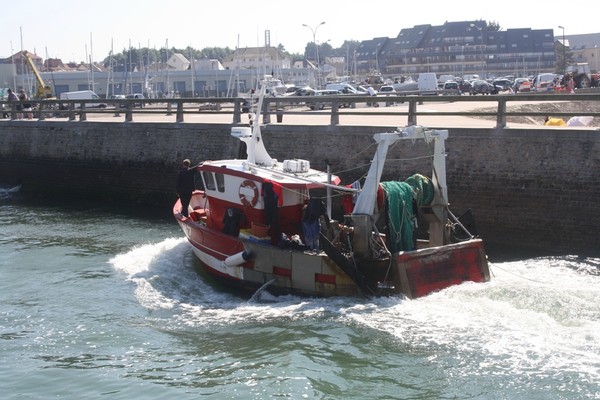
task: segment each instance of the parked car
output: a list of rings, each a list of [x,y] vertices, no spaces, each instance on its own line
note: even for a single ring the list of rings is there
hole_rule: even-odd
[[[130,94],[125,97],[128,99],[144,99],[144,95],[140,93],[136,93],[134,94]],[[142,102],[138,102],[140,103],[134,103],[133,105],[134,109],[136,107],[142,108],[144,107],[144,103]]]
[[[531,81],[527,78],[518,78],[514,80],[513,88],[514,92],[530,92],[531,90]]]
[[[340,92],[340,93],[349,94],[358,94],[356,88],[355,88],[349,84],[345,83],[331,83],[326,85],[326,90],[336,90]]]
[[[83,100],[83,103],[75,103],[75,107],[78,108],[82,107],[82,104],[85,104],[85,107],[90,108],[94,107],[105,108],[107,105],[96,93],[91,90],[82,90],[80,91],[62,92],[59,96],[61,100]],[[65,109],[69,107],[65,104],[61,104],[58,108]],[[100,102],[90,102],[90,100],[97,100]]]
[[[532,90],[537,91],[550,91],[554,90],[554,82],[557,78],[557,75],[553,73],[542,73],[535,76],[532,83]]]
[[[126,97],[127,96],[118,94],[116,95],[112,95],[108,97],[108,100],[122,100],[126,98]],[[111,105],[115,107],[119,107],[124,108],[126,104],[122,103],[110,103]]]
[[[380,87],[378,93],[381,95],[387,94],[391,94],[396,93],[396,92],[395,88],[391,85],[385,85]]]
[[[397,93],[393,85],[384,85],[379,88],[379,90],[377,94],[379,96],[394,95]],[[394,105],[394,102],[386,102],[386,106],[389,106]]]
[[[369,93],[368,89],[364,86],[358,85],[356,88],[357,94],[362,95],[369,95]]]
[[[332,104],[329,102],[322,102],[317,99],[313,100],[314,97],[327,96],[335,96],[342,95],[341,91],[335,90],[316,90],[310,98],[311,99],[306,101],[306,105],[312,110],[316,109],[321,110],[327,105]],[[339,107],[350,107],[352,103],[339,103]]]
[[[470,81],[466,80],[461,80],[459,83],[459,88],[462,93],[470,93],[471,91],[472,86]]]
[[[481,80],[475,80],[471,82],[471,87],[470,94],[473,95],[480,94],[484,95],[487,94],[491,94],[493,91],[493,86],[489,83],[487,81],[483,80],[479,79]]]
[[[492,83],[495,88],[495,92],[511,91],[514,83],[508,79],[503,78],[501,79],[497,79],[492,82]]]
[[[458,83],[459,82],[453,81],[447,81],[443,84],[442,88],[445,92],[442,94],[451,95],[462,95],[462,92]]]
[[[296,96],[309,96],[314,94],[315,90],[313,89],[309,86],[303,86],[299,87],[295,87],[294,91],[290,93],[289,94],[289,95]]]

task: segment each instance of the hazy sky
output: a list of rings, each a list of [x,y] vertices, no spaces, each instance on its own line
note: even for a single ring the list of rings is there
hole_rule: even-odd
[[[503,30],[511,28],[553,29],[555,36],[561,36],[564,28],[566,35],[600,32],[595,12],[578,12],[576,6],[567,13],[562,12],[566,3],[557,1],[529,2],[510,0],[487,2],[456,0],[452,1],[408,2],[412,6],[402,6],[404,2],[388,0],[365,2],[301,0],[297,1],[274,0],[250,1],[230,0],[226,1],[180,0],[161,1],[149,0],[52,1],[44,0],[28,0],[24,2],[3,1],[0,29],[0,57],[6,57],[23,49],[34,52],[43,58],[60,58],[64,61],[88,61],[91,54],[96,61],[104,59],[112,48],[116,54],[127,48],[149,47],[158,49],[166,46],[180,48],[190,46],[197,49],[208,47],[255,47],[265,45],[265,31],[270,31],[270,42],[273,47],[282,44],[290,52],[303,53],[306,44],[313,41],[313,31],[316,26],[316,41],[320,43],[328,41],[332,47],[340,47],[344,40],[367,40],[379,37],[396,37],[401,29],[423,24],[440,25],[447,21],[485,20],[497,22]]]

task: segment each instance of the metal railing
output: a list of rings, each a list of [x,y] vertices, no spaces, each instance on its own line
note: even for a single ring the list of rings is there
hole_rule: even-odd
[[[409,95],[361,96],[355,95],[319,96],[317,104],[313,96],[285,96],[264,98],[262,114],[263,122],[270,123],[274,113],[280,122],[283,115],[323,115],[328,112],[330,125],[339,125],[340,115],[369,116],[407,116],[409,126],[417,123],[420,116],[451,116],[484,117],[496,119],[496,128],[506,127],[508,117],[546,117],[548,112],[522,111],[509,111],[509,105],[522,103],[541,102],[593,102],[600,105],[600,92],[595,91],[591,93],[561,94],[547,93],[484,95]],[[243,114],[247,113],[248,99],[242,98],[214,98],[140,99],[126,99],[104,100],[105,107],[86,107],[86,104],[98,104],[99,100],[58,100],[54,99],[33,101],[35,120],[45,120],[51,118],[66,118],[70,121],[86,121],[89,114],[123,117],[125,122],[133,122],[136,115],[174,115],[177,123],[184,122],[185,115],[200,114],[210,114],[231,115],[231,123],[236,124],[241,123]],[[482,109],[466,111],[431,111],[418,109],[426,103],[437,103],[482,102],[489,103],[490,107]],[[15,119],[24,112],[17,109],[18,102],[0,101],[3,119]],[[553,117],[589,116],[600,117],[600,112],[590,111],[562,111],[551,112]],[[375,107],[380,104],[405,104],[409,106],[402,111],[394,107]],[[308,105],[321,104],[327,111],[311,110]]]

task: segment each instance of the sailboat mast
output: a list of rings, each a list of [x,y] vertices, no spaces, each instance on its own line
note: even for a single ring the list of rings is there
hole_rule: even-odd
[[[90,64],[91,82],[90,86],[91,84],[90,90],[95,91],[94,73],[93,56],[93,45],[92,34],[90,31],[90,58],[89,62]]]
[[[14,51],[12,41],[10,42],[11,46],[11,63],[13,67],[14,68],[15,68],[14,57]],[[13,90],[17,91],[16,90],[16,78],[17,74],[13,72]]]
[[[109,63],[107,76],[106,87],[106,95],[108,99],[109,94],[114,94],[114,87],[113,89],[109,91],[111,81],[112,71],[113,65],[112,67],[113,47],[113,40],[111,37],[111,48],[109,56]]]
[[[166,75],[166,87],[165,89],[168,96],[170,93],[169,75],[169,71],[168,62],[169,56],[168,37],[166,40],[166,59],[165,63]]]
[[[24,90],[26,88],[25,81],[25,76],[26,76],[25,72],[25,68],[23,52],[24,52],[23,43],[22,27],[20,25],[19,30],[20,28],[20,34],[21,54],[20,60],[21,62],[21,71],[22,81],[21,85]]]

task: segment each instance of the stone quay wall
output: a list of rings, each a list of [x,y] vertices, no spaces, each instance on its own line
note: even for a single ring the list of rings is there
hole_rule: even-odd
[[[600,254],[600,133],[591,130],[537,129],[449,129],[449,138],[446,143],[449,208],[458,216],[471,209],[479,235],[485,240],[499,245],[533,248],[563,254]],[[193,163],[211,159],[239,158],[245,156],[238,139],[230,137],[230,124],[59,122],[39,122],[12,121],[2,123],[0,129],[0,183],[8,185],[20,183],[25,194],[43,197],[66,197],[114,202],[126,206],[157,206],[168,216],[176,196],[174,187],[176,174],[183,158],[190,158]],[[280,160],[297,158],[310,160],[312,168],[324,169],[328,163],[345,185],[363,177],[375,150],[372,134],[392,130],[380,127],[269,125],[262,132],[270,154]],[[427,149],[424,144],[398,143],[390,152],[384,180],[403,180],[417,171],[431,177],[431,170],[422,170],[426,160],[420,157]]]

